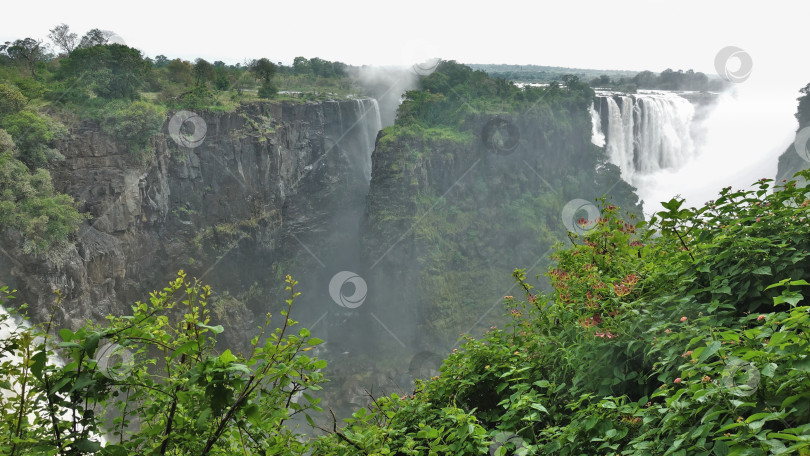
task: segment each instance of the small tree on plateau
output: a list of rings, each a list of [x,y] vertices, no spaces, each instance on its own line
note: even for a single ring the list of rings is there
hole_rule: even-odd
[[[198,58],[195,63],[193,68],[193,72],[195,76],[197,85],[202,84],[214,80],[216,76],[215,67],[209,62],[203,59]]]
[[[12,59],[27,67],[30,71],[33,79],[37,80],[36,69],[37,62],[44,60],[46,51],[42,45],[42,41],[31,38],[24,38],[26,39],[17,40],[13,42],[6,42],[4,46],[0,46],[0,53],[5,53]]]
[[[89,31],[82,37],[78,47],[81,48],[85,48],[92,47],[98,45],[103,45],[108,43],[110,38],[115,34],[112,31],[102,30],[95,28]]]
[[[276,95],[278,91],[276,87],[272,82],[272,78],[274,77],[277,68],[275,64],[265,57],[251,62],[250,69],[258,78],[264,81],[258,92],[258,96],[261,98],[272,98]]]
[[[59,48],[66,54],[69,56],[71,52],[77,47],[78,34],[70,32],[69,26],[63,23],[51,29],[48,38]]]
[[[266,58],[261,58],[253,61],[251,65],[251,69],[257,77],[265,82],[269,82],[274,76],[276,72],[276,65]]]

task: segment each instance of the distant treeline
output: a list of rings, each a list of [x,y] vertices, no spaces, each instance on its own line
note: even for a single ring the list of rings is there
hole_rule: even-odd
[[[631,92],[638,89],[682,90],[695,91],[721,91],[725,89],[728,83],[718,78],[711,79],[705,74],[700,72],[677,70],[667,69],[659,74],[649,71],[643,71],[631,77],[612,78],[608,75],[602,75],[589,81],[592,87],[609,87]]]
[[[573,75],[584,81],[588,81],[592,87],[609,88],[629,92],[633,92],[638,89],[681,90],[704,91],[722,91],[727,83],[718,78],[712,78],[701,72],[666,69],[661,74],[648,71],[637,72],[633,71],[580,69],[573,68],[529,65],[508,65],[474,64],[469,66],[474,69],[484,71],[494,78],[501,78],[516,82],[539,83],[562,82],[565,75]]]
[[[549,66],[527,65],[487,64],[471,64],[467,65],[475,70],[481,70],[485,72],[490,76],[496,78],[501,78],[517,82],[540,83],[561,82],[564,75],[573,75],[583,81],[588,81],[594,78],[598,78],[602,75],[607,75],[612,78],[632,77],[638,73],[634,71],[581,69]]]
[[[43,98],[49,101],[79,105],[93,104],[96,97],[105,100],[136,100],[143,99],[171,108],[231,110],[242,100],[243,90],[258,90],[258,98],[274,98],[279,91],[290,90],[320,92],[335,92],[344,81],[347,65],[316,58],[296,57],[292,65],[286,66],[267,58],[250,59],[242,63],[229,65],[221,61],[210,62],[200,58],[192,61],[160,55],[153,58],[143,55],[141,51],[125,45],[120,37],[109,31],[94,28],[80,38],[65,23],[52,28],[48,37],[52,46],[40,39],[28,37],[0,44],[0,80],[5,80],[17,86],[28,99]]]

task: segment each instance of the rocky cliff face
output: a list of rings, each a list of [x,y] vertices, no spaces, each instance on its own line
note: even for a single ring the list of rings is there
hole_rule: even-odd
[[[504,311],[503,296],[522,293],[510,276],[516,267],[526,269],[534,284],[540,286],[554,243],[563,240],[577,218],[590,215],[572,210],[567,221],[564,217],[571,202],[582,201],[588,203],[605,194],[629,212],[639,212],[633,189],[619,178],[617,167],[606,163],[590,140],[590,120],[585,109],[574,108],[567,115],[562,109],[551,116],[544,109],[507,116],[482,115],[469,117],[465,134],[455,138],[429,134],[413,135],[384,131],[378,139],[363,231],[363,242],[366,270],[360,272],[369,283],[367,300],[363,308],[381,322],[371,321],[366,330],[379,338],[375,348],[411,355],[424,352],[447,354],[455,345],[459,334],[478,334],[500,320]]]
[[[803,154],[796,151],[795,144],[789,146],[787,150],[779,157],[776,180],[779,184],[783,180],[792,180],[797,172],[807,169],[810,165],[809,157],[806,151]],[[798,179],[800,185],[806,185],[802,178]]]
[[[364,197],[370,171],[370,155],[380,118],[374,99],[301,104],[274,102],[248,104],[233,113],[204,113],[205,135],[198,147],[186,147],[170,135],[168,118],[162,133],[153,138],[153,152],[147,163],[138,162],[124,147],[104,135],[97,124],[84,121],[59,148],[66,159],[51,170],[56,189],[72,195],[93,218],[80,229],[75,246],[40,256],[26,255],[13,235],[1,239],[0,281],[19,290],[17,303],[28,302],[34,320],[46,319],[54,301],[54,291],[58,290],[64,299],[56,313],[57,324],[75,327],[88,318],[99,320],[106,314],[127,312],[134,301],[147,299],[149,291],[159,288],[181,268],[212,285],[219,294],[214,314],[233,327],[252,327],[253,312],[244,312],[246,307],[263,313],[271,309],[254,297],[269,278],[279,288],[283,282],[273,276],[285,274],[284,266],[302,250],[300,245],[290,245],[292,237],[325,228],[337,208]]]

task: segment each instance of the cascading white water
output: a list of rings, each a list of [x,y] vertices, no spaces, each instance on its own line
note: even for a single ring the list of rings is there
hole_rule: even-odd
[[[648,174],[664,169],[675,169],[686,163],[694,155],[694,146],[691,134],[690,127],[695,111],[693,105],[687,100],[675,94],[660,93],[656,94],[647,94],[637,97],[638,114],[637,143],[637,152],[635,162],[637,173]]]
[[[382,128],[380,109],[377,100],[372,98],[366,98],[343,101],[324,101],[324,107],[330,116],[325,137],[328,151],[336,150],[335,152],[343,155],[352,165],[353,172],[365,179],[365,187],[370,182],[372,169],[371,156],[374,149],[377,135]]]
[[[608,109],[607,142],[606,141],[607,152],[609,160],[620,168],[622,175],[626,180],[631,180],[634,173],[633,160],[633,130],[632,99],[629,97],[621,97],[622,106],[620,108],[612,96],[605,99]]]
[[[595,107],[593,102],[589,108],[592,125],[592,143],[599,147],[605,147],[605,136],[602,131],[601,124],[601,118]]]
[[[364,143],[364,150],[368,152],[363,161],[363,170],[366,177],[370,182],[372,169],[371,156],[371,152],[374,150],[377,133],[382,129],[380,112],[378,103],[376,99],[369,99],[355,100],[356,111],[358,115],[356,117],[359,121],[363,129],[362,136]]]
[[[623,178],[633,184],[639,177],[667,169],[676,169],[685,164],[694,154],[695,149],[691,134],[691,125],[695,110],[690,102],[677,94],[669,92],[648,92],[632,96],[622,95],[618,96],[621,106],[616,101],[613,95],[601,97],[608,107],[606,148],[609,160],[620,168]]]

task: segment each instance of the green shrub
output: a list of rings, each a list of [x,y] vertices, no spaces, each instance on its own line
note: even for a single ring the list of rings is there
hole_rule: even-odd
[[[48,170],[40,169],[31,174],[25,164],[14,158],[10,150],[0,151],[0,226],[20,231],[25,241],[24,248],[29,253],[44,253],[56,246],[67,243],[71,234],[75,233],[79,223],[86,217],[78,212],[75,202],[70,196],[54,192]],[[0,148],[2,148],[4,131],[0,130]]]
[[[22,111],[5,116],[0,124],[11,136],[19,149],[20,160],[33,169],[44,166],[51,160],[61,158],[61,154],[50,146],[57,140],[67,135],[67,129],[59,122],[49,117],[30,111]]]
[[[558,247],[555,266],[548,273],[555,291],[548,295],[537,294],[521,269],[513,274],[525,298],[504,297],[512,322],[503,330],[494,329],[478,340],[470,338],[447,358],[438,377],[421,386],[413,399],[379,401],[382,406],[319,441],[322,454],[407,454],[422,429],[440,429],[438,437],[453,431],[439,411],[454,406],[474,423],[470,430],[485,429],[493,454],[548,455],[620,454],[629,456],[664,455],[723,455],[810,454],[810,308],[804,296],[810,293],[810,198],[791,181],[773,189],[769,180],[761,180],[749,191],[725,189],[703,208],[682,208],[683,200],[673,199],[648,223],[622,220],[616,207],[604,204],[600,219],[581,224],[593,227],[582,236],[570,233],[572,245]],[[469,449],[438,454],[483,454]]]
[[[209,109],[217,102],[215,95],[206,85],[194,85],[191,90],[181,94],[175,99],[168,100],[167,104],[174,109],[185,109],[198,112]]]
[[[196,280],[190,281],[182,271],[163,290],[153,292],[147,302],[136,302],[129,316],[109,316],[106,326],[88,324],[74,331],[64,328],[58,330],[59,340],[54,340],[55,327],[19,327],[0,343],[0,355],[11,355],[0,371],[0,387],[21,386],[17,394],[0,395],[0,453],[14,456],[99,454],[108,455],[147,454],[191,455],[270,454],[305,454],[304,438],[285,425],[293,415],[319,411],[318,402],[307,393],[319,390],[325,361],[307,357],[306,352],[323,342],[304,329],[293,331],[294,322],[289,316],[297,283],[287,275],[289,297],[282,313],[284,325],[267,335],[262,327],[251,340],[250,353],[245,355],[216,350],[216,340],[224,328],[211,322],[209,303],[211,289]],[[99,434],[107,431],[109,441],[102,449]],[[66,360],[62,365],[53,361],[55,354]],[[8,291],[0,287],[0,305]],[[0,324],[9,316],[0,315]]]
[[[128,146],[131,152],[138,153],[146,148],[150,139],[160,131],[165,120],[165,108],[143,101],[118,101],[108,103],[101,113],[101,121],[103,130],[116,140]]]
[[[34,99],[41,98],[49,93],[49,89],[47,85],[41,81],[28,78],[15,78],[14,83],[25,97],[29,99]]]
[[[278,89],[275,84],[271,81],[265,81],[258,90],[258,94],[259,98],[263,98],[270,99],[274,98],[278,93]]]
[[[151,66],[143,58],[141,52],[136,49],[120,44],[108,44],[91,46],[74,50],[69,57],[60,60],[59,78],[68,83],[68,87],[75,86],[90,88],[97,96],[107,99],[127,99],[134,100],[139,97],[138,91],[144,87]]]
[[[22,110],[25,106],[28,100],[20,91],[20,90],[13,86],[8,84],[0,83],[0,118],[6,115],[16,113]]]

